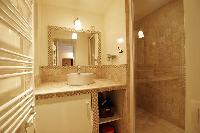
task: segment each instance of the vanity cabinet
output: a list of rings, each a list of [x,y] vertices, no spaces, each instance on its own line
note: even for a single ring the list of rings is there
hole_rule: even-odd
[[[37,114],[36,119],[36,132],[39,133],[92,133],[92,120],[91,99],[91,94],[81,94],[81,95],[58,97],[40,100],[36,102],[36,110]]]

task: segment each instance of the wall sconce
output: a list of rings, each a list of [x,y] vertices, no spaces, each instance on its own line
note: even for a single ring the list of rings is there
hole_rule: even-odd
[[[122,47],[121,49],[120,46],[121,45],[124,43],[124,38],[122,37],[118,38],[117,41],[118,49],[119,53],[123,53]]]
[[[76,34],[78,33],[72,33],[72,39],[75,40],[76,40],[78,35]]]
[[[138,38],[144,38],[144,33],[141,29],[138,33]]]
[[[74,20],[74,26],[75,30],[81,30],[82,29],[82,25],[80,20],[77,18]]]

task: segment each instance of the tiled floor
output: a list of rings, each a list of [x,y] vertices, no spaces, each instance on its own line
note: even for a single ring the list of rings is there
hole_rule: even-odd
[[[184,130],[170,123],[165,120],[161,119],[160,118],[149,113],[141,109],[137,109],[136,118],[136,133],[184,133]]]

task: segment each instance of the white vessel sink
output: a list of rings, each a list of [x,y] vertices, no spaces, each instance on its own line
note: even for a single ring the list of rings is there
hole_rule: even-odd
[[[75,85],[73,86],[77,85],[75,86],[87,85],[93,83],[94,83],[94,73],[71,73],[67,74],[67,77],[68,85]]]

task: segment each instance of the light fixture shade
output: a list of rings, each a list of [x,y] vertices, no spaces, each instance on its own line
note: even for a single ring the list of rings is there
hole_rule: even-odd
[[[140,30],[138,33],[138,38],[144,38],[144,34],[143,31]]]
[[[74,22],[75,30],[81,30],[82,29],[82,25],[80,20],[77,18]]]
[[[77,33],[72,33],[72,39],[76,40],[77,38]]]
[[[54,52],[56,50],[56,46],[54,44],[51,45],[53,50]]]
[[[124,43],[124,39],[125,38],[121,37],[116,40],[117,42],[117,44],[123,44]]]

